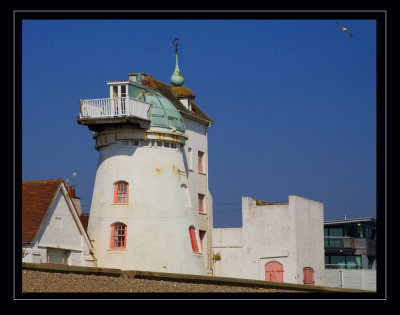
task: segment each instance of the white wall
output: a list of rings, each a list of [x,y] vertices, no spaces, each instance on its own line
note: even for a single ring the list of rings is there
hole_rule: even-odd
[[[376,291],[376,269],[325,269],[325,286],[348,288],[356,289],[369,290]]]
[[[208,156],[207,130],[208,126],[195,120],[183,115],[184,122],[187,130],[186,133],[188,137],[183,148],[183,154],[185,170],[187,175],[188,183],[193,211],[194,215],[199,216],[199,229],[206,231],[206,235],[204,254],[205,264],[210,274],[212,271],[212,252],[211,247],[212,241],[213,203],[212,196],[209,190],[208,183]],[[205,195],[206,210],[204,214],[198,212],[198,193]],[[205,173],[198,173],[198,151],[205,152],[204,161]],[[189,153],[189,148],[191,149],[191,153]]]
[[[204,259],[202,253],[197,254],[192,251],[189,234],[189,225],[195,226],[197,234],[197,242],[200,249],[198,217],[194,215],[192,208],[188,207],[186,190],[183,185],[189,186],[184,169],[182,153],[179,149],[148,147],[143,146],[122,148],[118,142],[99,148],[99,159],[88,226],[88,233],[93,242],[97,254],[99,267],[119,268],[127,270],[138,270],[162,272],[201,274],[205,274]],[[127,242],[126,249],[110,249],[111,224],[121,222],[127,225]],[[113,204],[113,184],[120,179],[129,183],[129,203],[125,205]],[[131,136],[136,136],[133,130]]]
[[[214,262],[215,275],[250,279],[265,280],[265,264],[272,261],[276,261],[284,265],[283,282],[292,283],[303,283],[303,267],[311,267],[315,270],[314,279],[316,285],[323,285],[324,277],[323,219],[323,207],[322,203],[295,196],[289,196],[289,204],[270,204],[256,205],[256,200],[248,197],[242,197],[242,215],[243,227],[234,229],[230,228],[213,229],[213,253],[221,252],[221,260]]]

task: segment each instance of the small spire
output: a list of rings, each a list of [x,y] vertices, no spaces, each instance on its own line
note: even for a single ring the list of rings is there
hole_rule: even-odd
[[[181,86],[184,82],[184,78],[181,73],[179,68],[178,61],[178,48],[177,48],[179,44],[178,43],[179,38],[175,38],[173,42],[172,40],[172,44],[175,45],[175,49],[176,61],[175,69],[171,77],[171,83],[175,86]]]

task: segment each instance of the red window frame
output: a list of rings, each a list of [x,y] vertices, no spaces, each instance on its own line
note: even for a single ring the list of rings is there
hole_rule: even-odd
[[[198,245],[197,246],[196,232],[195,234],[196,230],[193,225],[189,227],[189,232],[191,244],[193,252],[199,252]]]
[[[205,211],[205,204],[204,199],[205,201],[205,195],[201,194],[198,194],[199,207],[198,210],[199,212],[204,213]]]
[[[204,152],[200,151],[198,151],[198,172],[204,172]]]
[[[116,204],[124,204],[128,203],[129,199],[129,185],[127,182],[123,181],[119,181],[115,183],[114,184],[114,191],[113,202]]]
[[[115,249],[125,249],[126,247],[127,227],[125,224],[121,223],[114,223],[111,227],[110,244],[110,248]]]
[[[314,284],[314,270],[310,267],[306,267],[304,268],[303,269],[303,283],[306,284]]]

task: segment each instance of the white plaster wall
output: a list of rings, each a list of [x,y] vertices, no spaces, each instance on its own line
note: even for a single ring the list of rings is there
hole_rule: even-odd
[[[181,151],[167,148],[143,147],[135,147],[123,148],[116,143],[107,146],[101,147],[99,151],[99,159],[95,182],[88,226],[88,233],[93,240],[98,259],[97,263],[98,267],[104,267],[162,272],[201,274],[205,274],[204,259],[202,255],[193,253],[189,235],[189,225],[195,225],[199,249],[201,249],[198,231],[198,218],[187,204],[187,194],[182,185],[189,186],[186,175]],[[127,248],[118,250],[110,249],[110,241],[111,225],[116,222],[121,222],[127,225]],[[129,183],[129,205],[119,205],[113,204],[113,184],[121,179]]]
[[[256,200],[248,197],[242,197],[242,213],[243,227],[235,229],[229,228],[213,229],[213,252],[221,252],[221,260],[214,263],[215,275],[252,279],[265,280],[265,264],[272,261],[276,261],[284,265],[283,282],[292,283],[303,283],[303,267],[311,267],[315,270],[314,279],[316,285],[323,285],[324,263],[323,232],[323,207],[322,203],[295,196],[289,196],[289,204],[276,204],[256,205]]]
[[[247,269],[246,265],[241,263],[235,263],[243,261],[243,254],[242,247],[243,249],[242,228],[217,228],[212,230],[212,250],[213,254],[219,254],[222,259],[213,261],[215,276],[245,278],[246,277]]]
[[[208,183],[208,149],[207,132],[208,126],[186,116],[182,116],[187,130],[186,132],[188,137],[182,150],[183,154],[185,170],[187,175],[188,183],[193,210],[193,213],[200,216],[199,221],[199,228],[206,231],[205,253],[205,263],[207,268],[211,273],[212,267],[212,252],[211,248],[212,240],[213,204],[212,196],[209,190]],[[206,210],[206,214],[198,214],[198,193],[205,195]],[[205,173],[198,173],[198,151],[204,152],[204,163]],[[188,151],[191,147],[191,158]]]
[[[299,283],[303,283],[303,267],[311,267],[314,271],[314,279],[315,285],[324,285],[325,270],[324,261],[324,234],[323,229],[324,225],[323,212],[323,203],[296,196],[289,196],[289,205],[296,213],[296,236],[297,258],[297,270],[299,281]]]
[[[244,262],[249,270],[248,273],[251,279],[265,280],[265,264],[271,261],[277,261],[283,264],[284,271],[283,276],[283,281],[293,283],[297,282],[296,275],[296,260],[295,231],[295,213],[290,209],[288,205],[264,205],[256,206],[256,201],[248,197],[242,197],[242,215],[244,235],[245,251],[247,259]]]

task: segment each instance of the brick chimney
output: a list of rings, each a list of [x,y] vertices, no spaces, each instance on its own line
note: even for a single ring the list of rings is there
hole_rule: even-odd
[[[70,186],[68,186],[68,195],[70,196],[73,203],[76,209],[79,216],[82,214],[81,203],[81,202],[80,198],[75,196],[75,190]]]

